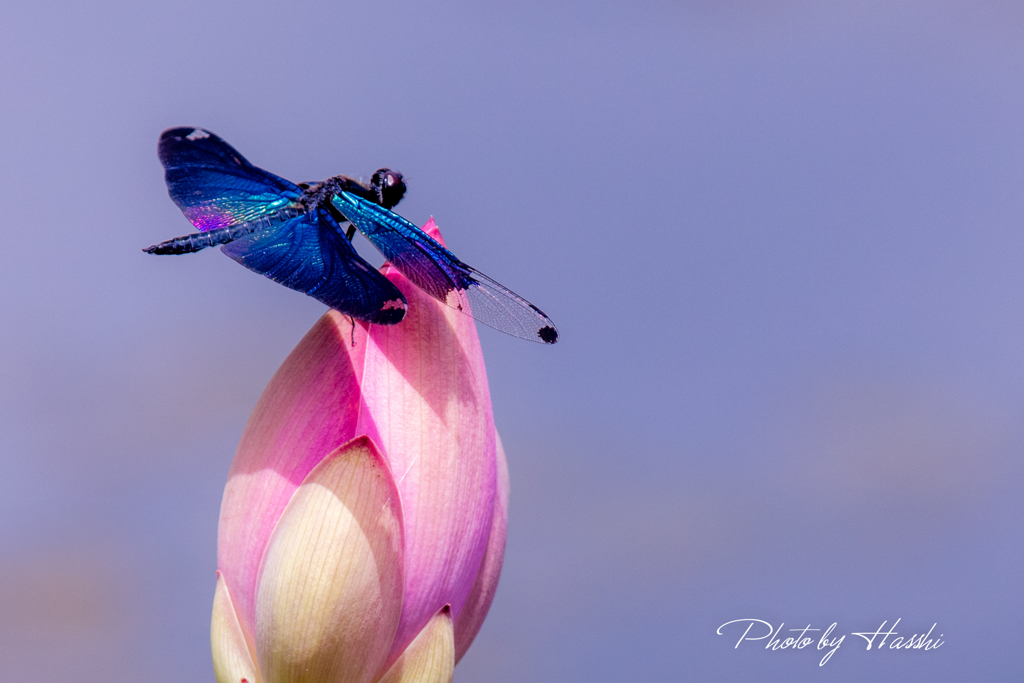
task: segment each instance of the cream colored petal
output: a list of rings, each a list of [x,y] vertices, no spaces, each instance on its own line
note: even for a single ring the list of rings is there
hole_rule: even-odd
[[[397,490],[387,464],[370,438],[359,437],[342,446],[313,469],[291,499],[271,537],[256,588],[256,645],[259,667],[266,683],[341,683],[370,681],[383,665],[395,635],[402,607],[403,567],[402,514]]]
[[[450,683],[453,678],[455,659],[454,632],[450,607],[445,605],[427,624],[378,683]]]
[[[214,672],[217,683],[261,683],[243,634],[223,576],[219,571],[215,595],[211,628],[211,642],[213,657]]]

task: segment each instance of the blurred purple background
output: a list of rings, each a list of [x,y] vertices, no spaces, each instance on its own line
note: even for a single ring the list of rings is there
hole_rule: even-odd
[[[155,150],[159,132],[175,125],[201,125],[222,135],[256,164],[299,182],[393,166],[411,186],[400,213],[420,224],[433,214],[457,255],[540,305],[558,322],[563,340],[549,349],[481,328],[496,416],[512,468],[512,508],[506,567],[488,621],[455,676],[467,682],[1024,680],[1018,618],[1022,610],[1024,399],[1024,11],[1017,2],[790,1],[412,3],[15,2],[0,21],[0,180],[3,223],[0,305],[0,677],[11,681],[212,682],[208,637],[220,495],[236,440],[265,382],[325,307],[244,270],[214,251],[186,258],[152,258],[139,249],[190,230],[167,196]],[[936,627],[947,644],[932,652],[869,651],[852,635],[822,669],[818,651],[772,652],[714,631],[740,617],[854,633],[900,618],[902,636]]]

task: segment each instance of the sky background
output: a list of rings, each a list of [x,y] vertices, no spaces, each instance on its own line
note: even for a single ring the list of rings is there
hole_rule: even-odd
[[[218,510],[229,463],[248,414],[277,366],[324,310],[322,305],[240,268],[213,250],[187,258],[154,258],[139,250],[191,228],[167,196],[155,144],[163,128],[192,124],[216,131],[258,165],[297,182],[395,167],[411,188],[399,211],[419,225],[434,215],[454,253],[545,309],[562,332],[556,347],[525,343],[481,327],[495,414],[510,462],[512,493],[506,566],[488,620],[455,675],[460,682],[1020,680],[1024,496],[1024,8],[1017,2],[799,1],[470,2],[55,2],[13,0],[0,23],[0,209],[4,221],[0,288],[0,670],[8,681],[212,682],[209,646]],[[823,668],[815,650],[769,652],[717,627],[743,617],[791,627],[835,628],[847,640]],[[946,644],[931,652],[868,651],[854,635],[900,618],[900,636],[935,628]]]

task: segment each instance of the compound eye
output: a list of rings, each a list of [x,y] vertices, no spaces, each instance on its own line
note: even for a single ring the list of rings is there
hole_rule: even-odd
[[[399,203],[404,195],[406,188],[402,174],[388,169],[380,169],[374,174],[371,184],[376,188],[379,195],[381,205],[385,208],[390,209]]]

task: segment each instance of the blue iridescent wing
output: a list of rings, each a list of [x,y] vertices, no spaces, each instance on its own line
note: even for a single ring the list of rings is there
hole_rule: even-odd
[[[559,337],[554,323],[538,308],[502,285],[464,263],[442,245],[404,218],[378,205],[347,192],[341,192],[333,197],[333,205],[367,237],[398,270],[427,294],[451,307],[467,312],[480,322],[510,335],[537,342],[555,343]]]
[[[302,212],[295,204],[303,191],[295,184],[252,165],[233,148],[213,133],[199,128],[183,127],[165,130],[161,135],[158,146],[158,155],[165,169],[165,178],[170,196],[197,229],[207,231],[251,223],[271,224],[297,216]]]
[[[348,239],[342,234],[336,221],[323,209],[314,208],[306,214],[242,237],[221,247],[224,253],[244,266],[290,288],[304,293],[345,314],[376,324],[394,324],[403,319],[407,306],[405,297],[398,288],[357,254]]]

